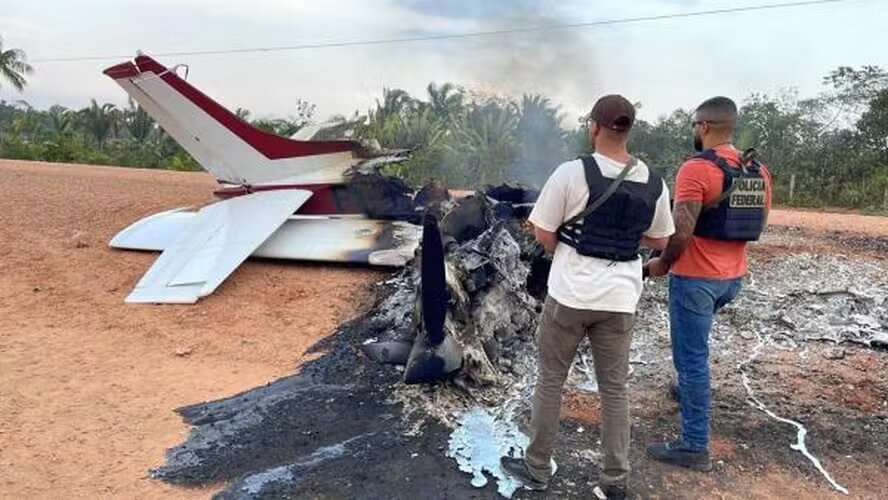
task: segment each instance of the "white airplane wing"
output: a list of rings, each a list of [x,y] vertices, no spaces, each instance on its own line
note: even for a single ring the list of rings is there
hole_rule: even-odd
[[[212,204],[202,209],[188,223],[188,227],[172,245],[168,246],[138,283],[124,302],[130,303],[194,303],[200,298],[212,293],[235,269],[274,233],[288,218],[297,209],[311,197],[312,192],[303,190],[275,190],[255,193]]]

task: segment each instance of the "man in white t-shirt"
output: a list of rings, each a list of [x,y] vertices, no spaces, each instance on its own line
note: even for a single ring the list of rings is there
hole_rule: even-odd
[[[608,498],[625,498],[629,470],[628,449],[630,426],[627,388],[631,330],[642,288],[642,263],[637,251],[640,245],[662,250],[675,230],[670,209],[668,188],[662,178],[627,152],[628,135],[635,118],[635,107],[620,95],[607,95],[597,102],[588,116],[589,135],[596,153],[560,165],[547,181],[529,218],[535,229],[536,239],[554,256],[548,283],[548,294],[537,330],[538,376],[533,398],[531,440],[523,459],[505,457],[501,460],[504,471],[522,481],[526,489],[545,490],[552,475],[551,457],[559,423],[563,385],[582,339],[586,336],[590,342],[602,406],[601,440],[604,454],[600,481]]]

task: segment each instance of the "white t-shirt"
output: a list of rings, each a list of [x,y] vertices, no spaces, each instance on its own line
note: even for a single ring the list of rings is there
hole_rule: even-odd
[[[559,241],[556,247],[548,283],[548,294],[563,305],[576,309],[634,313],[642,291],[642,263],[640,258],[632,261],[619,262],[579,255],[574,248]],[[556,232],[561,224],[580,212],[588,205],[589,192],[582,161],[578,159],[561,164],[553,173],[544,186],[529,218],[530,222],[544,231]],[[657,203],[651,227],[643,234],[651,238],[666,238],[675,232],[669,201],[669,193],[664,181],[662,193]],[[617,178],[625,165],[595,152],[594,156],[604,177]],[[649,168],[640,160],[624,180],[638,182],[648,182]]]

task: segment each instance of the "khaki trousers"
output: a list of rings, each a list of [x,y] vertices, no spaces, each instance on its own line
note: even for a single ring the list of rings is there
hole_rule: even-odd
[[[593,355],[595,373],[598,383],[602,409],[601,438],[603,450],[603,465],[599,480],[604,485],[625,485],[629,473],[628,448],[630,433],[628,394],[628,374],[631,328],[635,320],[635,314],[575,309],[562,305],[549,296],[545,302],[537,333],[538,357],[538,377],[533,397],[530,445],[525,453],[525,460],[529,471],[537,480],[548,481],[552,474],[551,457],[559,425],[563,386],[582,338],[588,337]]]

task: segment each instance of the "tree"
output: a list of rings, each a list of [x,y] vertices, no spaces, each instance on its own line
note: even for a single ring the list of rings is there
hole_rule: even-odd
[[[0,76],[11,84],[13,88],[21,92],[27,83],[25,76],[33,73],[33,69],[26,61],[26,55],[21,49],[10,49],[4,50],[3,45],[2,37],[0,37]]]
[[[291,114],[286,118],[261,118],[252,121],[252,125],[260,129],[285,137],[289,137],[295,134],[301,129],[312,122],[316,106],[308,102],[301,99],[297,99],[296,104],[296,114]]]
[[[868,146],[883,153],[888,152],[888,89],[881,91],[873,97],[869,104],[868,109],[862,114],[861,119],[857,122],[857,127]]]
[[[844,66],[836,69],[824,78],[824,83],[833,87],[836,92],[833,98],[853,106],[865,105],[877,96],[880,92],[888,87],[888,72],[877,66],[863,66],[858,70]]]
[[[99,105],[95,99],[91,99],[91,105],[83,109],[79,112],[81,123],[88,135],[91,136],[100,150],[104,148],[107,141],[112,135],[116,133],[118,128],[120,115],[115,105],[110,103],[106,103]]]
[[[52,133],[56,135],[60,135],[70,131],[72,127],[72,111],[60,105],[53,105],[47,112],[49,120],[49,128]]]
[[[558,106],[553,105],[549,99],[541,95],[530,95],[524,94],[518,106],[518,119],[516,124],[517,148],[515,163],[509,171],[509,177],[529,185],[541,186],[556,166],[566,159],[568,154],[566,140],[566,134],[561,125],[563,117]]]
[[[439,86],[434,83],[430,83],[427,87],[427,92],[429,99],[428,105],[434,114],[441,119],[449,119],[461,113],[464,108],[464,94],[462,89],[451,83],[446,83]]]
[[[383,88],[383,99],[381,103],[378,99],[375,113],[379,119],[385,120],[388,116],[401,114],[415,108],[415,101],[406,90]]]
[[[460,187],[479,187],[504,181],[506,169],[515,160],[516,140],[515,128],[517,123],[517,116],[513,106],[503,106],[494,100],[483,104],[475,104],[462,120],[457,123],[445,149],[451,156],[451,161],[456,161],[464,173]]]
[[[665,176],[667,180],[671,180],[682,162],[693,154],[691,124],[691,113],[680,108],[667,115],[659,117],[654,124],[637,119],[631,130],[629,140],[629,150],[644,161],[649,166]]]
[[[736,142],[740,148],[755,147],[762,157],[781,164],[774,163],[775,168],[787,168],[792,170],[807,158],[822,128],[820,123],[810,118],[793,91],[783,93],[776,98],[761,94],[752,94],[744,103],[740,110]]]
[[[329,133],[323,140],[338,138],[351,127],[359,139],[374,140],[384,147],[412,149],[410,161],[384,167],[387,173],[399,176],[417,186],[436,178],[452,188],[469,188],[517,180],[530,184],[541,184],[553,167],[567,157],[590,151],[586,127],[567,127],[558,106],[543,95],[526,95],[518,99],[462,88],[449,83],[427,85],[422,101],[399,89],[385,89],[371,111],[347,119],[341,116],[342,125],[323,129]],[[738,147],[755,146],[771,169],[776,184],[775,201],[787,204],[791,176],[796,176],[793,204],[811,206],[840,206],[860,208],[888,207],[888,74],[879,67],[839,68],[824,79],[828,91],[814,99],[800,99],[792,90],[772,96],[755,93],[742,101],[736,139]],[[64,161],[185,170],[200,169],[191,156],[133,102],[123,109],[91,100],[90,106],[75,112],[58,105],[46,110],[38,110],[24,102],[8,103],[0,101],[0,156],[10,158]],[[630,136],[629,150],[671,181],[678,166],[693,154],[690,112],[680,109],[651,122],[637,120]],[[289,137],[312,120],[314,107],[299,99],[293,115],[252,120],[255,126]],[[250,112],[239,108],[236,115],[248,121]]]
[[[155,127],[154,121],[146,111],[132,99],[128,100],[128,108],[123,111],[123,119],[130,137],[136,141],[143,142],[147,140]]]
[[[25,101],[17,101],[21,111],[13,117],[11,127],[11,132],[27,142],[36,142],[41,136],[44,130],[44,125],[41,114]]]
[[[251,114],[250,110],[241,107],[237,107],[234,112],[237,117],[238,118],[245,121],[248,121],[251,115]]]

